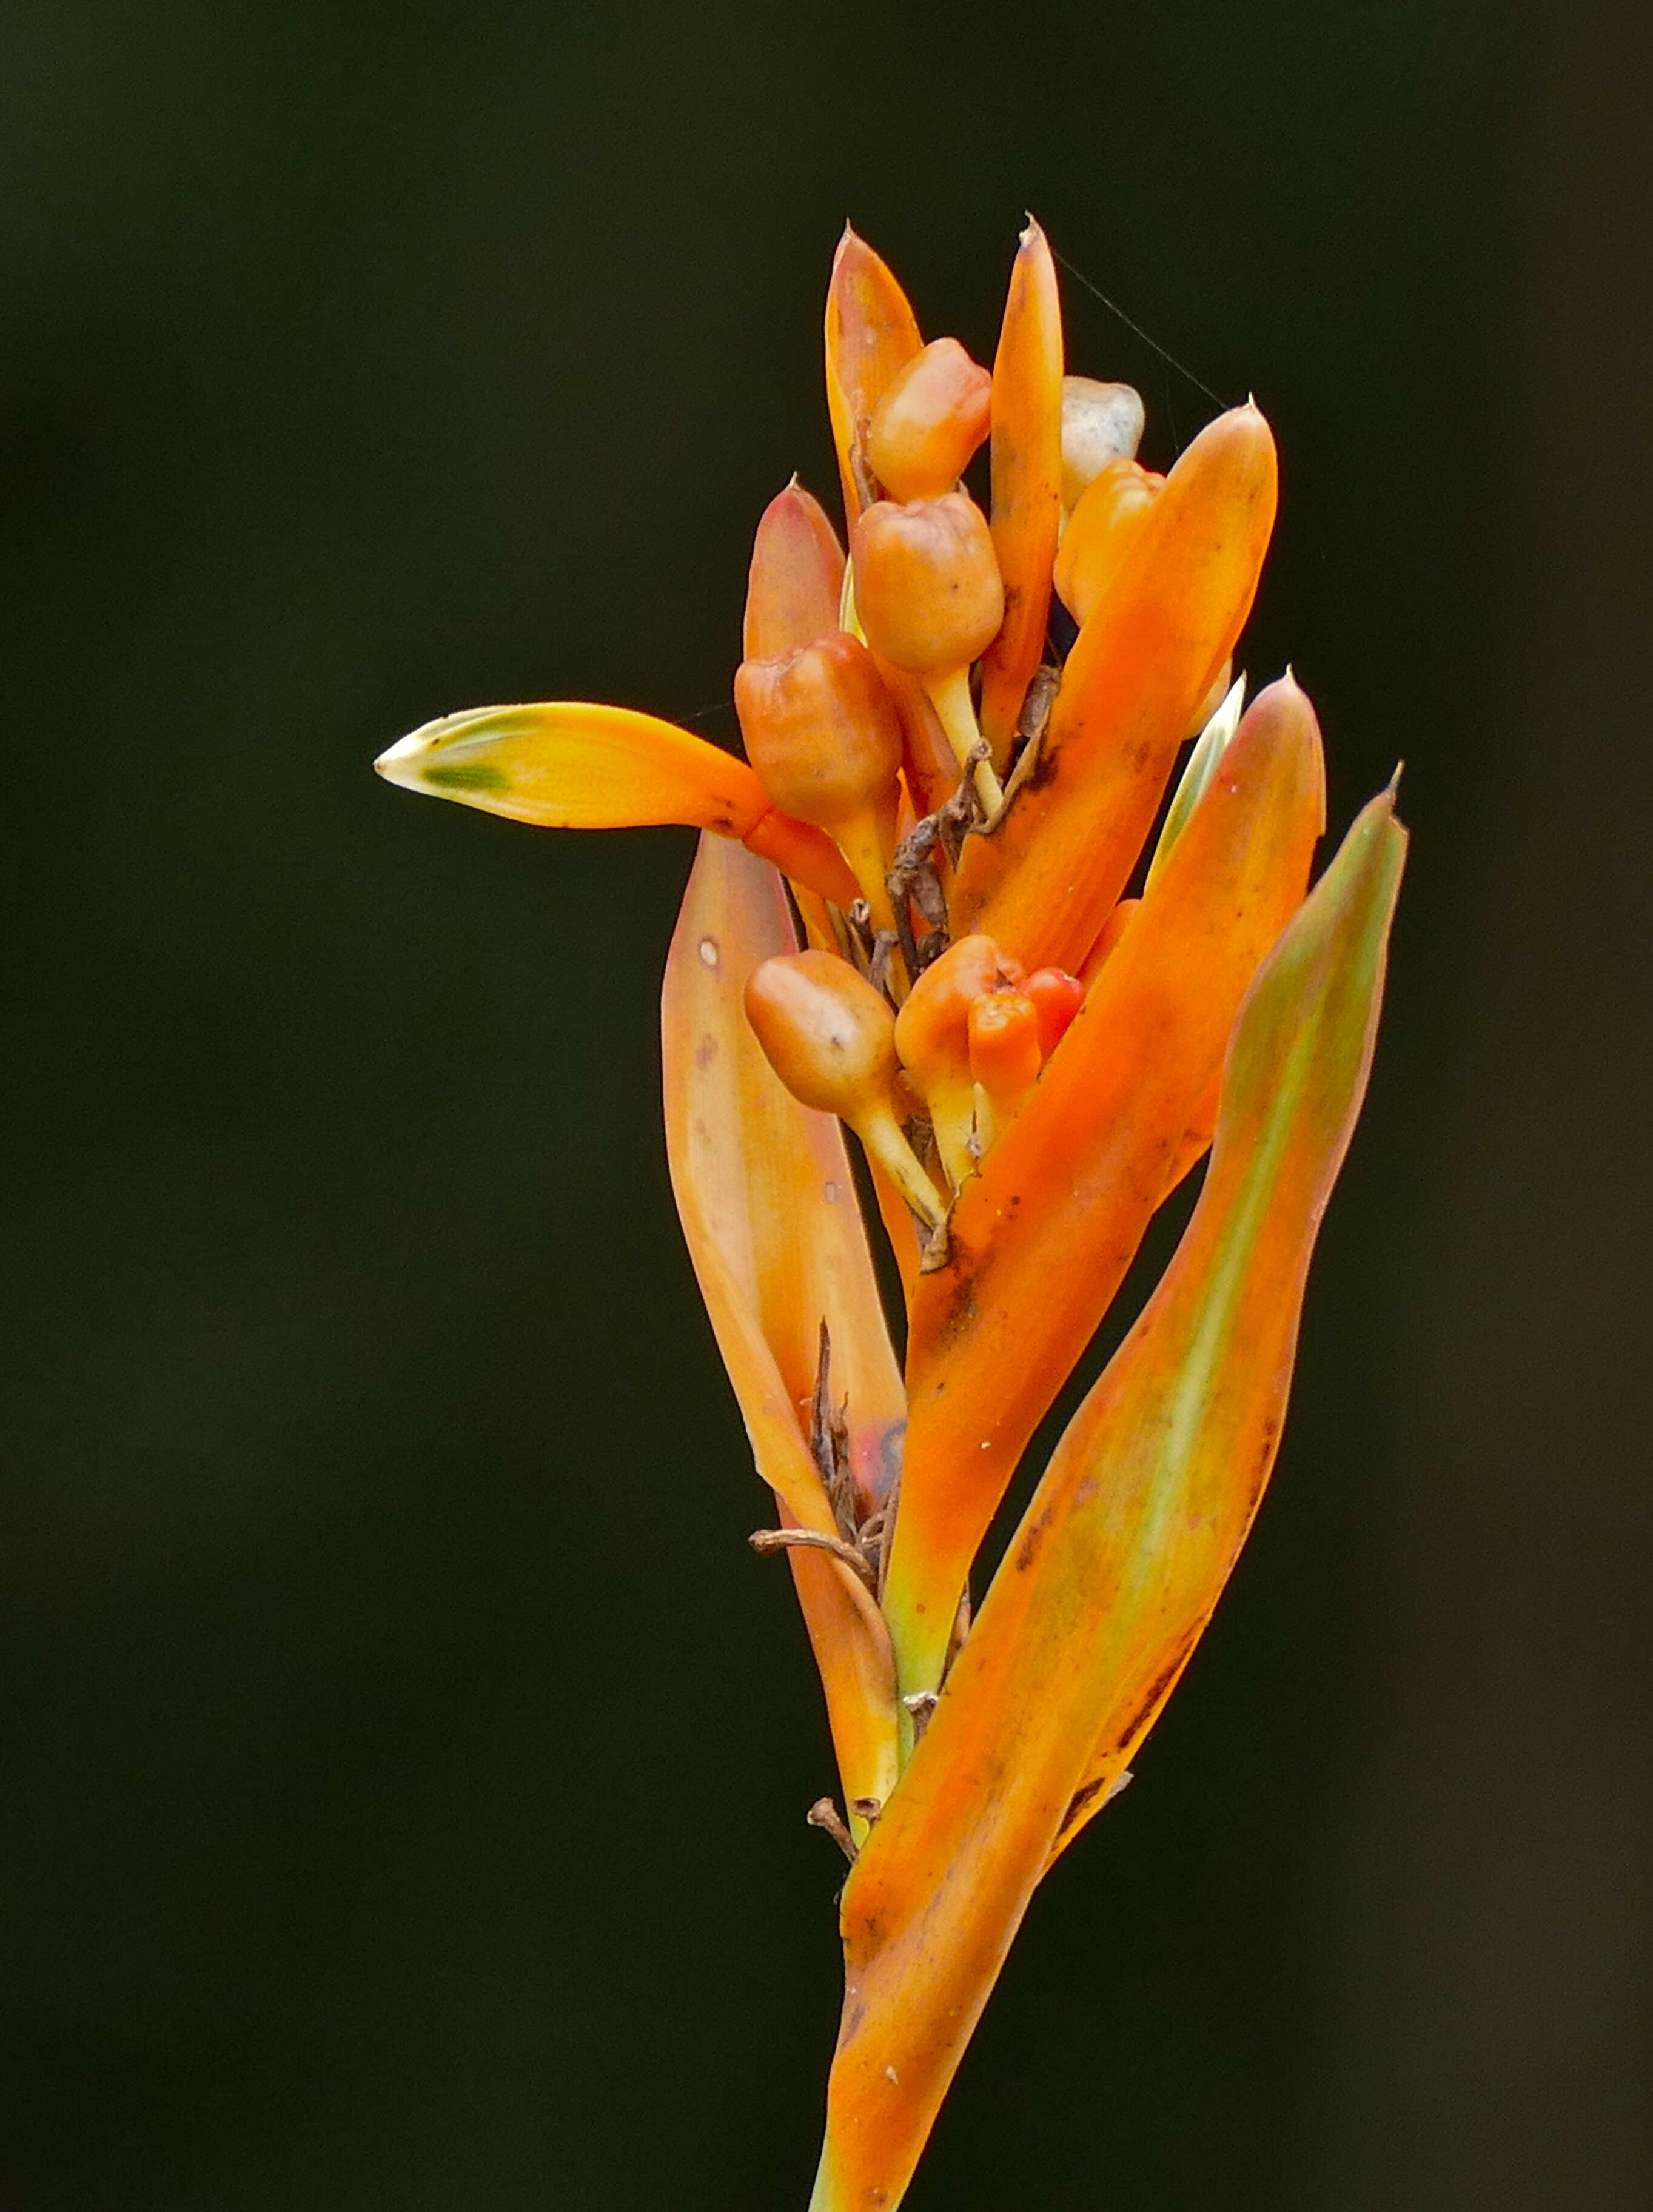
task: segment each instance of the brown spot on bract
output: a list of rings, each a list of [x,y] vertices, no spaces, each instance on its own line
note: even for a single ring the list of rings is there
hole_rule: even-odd
[[[973,1282],[961,1273],[957,1275],[947,1307],[939,1326],[938,1335],[945,1340],[963,1334],[974,1324],[978,1312]],[[959,1263],[956,1248],[949,1264],[956,1267]]]
[[[1016,1553],[1014,1564],[1017,1572],[1024,1572],[1031,1566],[1041,1540],[1048,1530],[1054,1516],[1054,1507],[1048,1505],[1024,1534]]]
[[[702,1037],[696,1048],[695,1061],[697,1069],[704,1073],[717,1057],[718,1045],[716,1038],[709,1033]]]
[[[1146,1692],[1139,1699],[1127,1723],[1115,1732],[1115,1748],[1129,1744],[1156,1708],[1171,1682],[1175,1680],[1200,1632],[1198,1626],[1181,1638],[1153,1680]]]
[[[1083,1785],[1073,1796],[1059,1826],[1057,1835],[1058,1839],[1067,1832],[1079,1816],[1091,1804],[1105,1786],[1103,1778],[1098,1777]]]

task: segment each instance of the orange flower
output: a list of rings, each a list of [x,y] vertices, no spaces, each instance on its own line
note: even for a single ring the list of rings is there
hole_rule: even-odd
[[[811,1808],[854,1862],[842,1899],[847,1996],[811,2212],[896,2207],[1033,1890],[1053,1860],[1115,1792],[1208,1620],[1261,1498],[1282,1427],[1308,1259],[1363,1097],[1405,844],[1389,792],[1370,803],[1313,890],[1308,885],[1326,809],[1320,730],[1289,672],[1252,702],[1228,677],[1273,524],[1276,449],[1255,404],[1208,423],[1162,480],[1136,465],[1144,410],[1129,387],[1065,374],[1054,259],[1029,223],[990,377],[950,337],[926,344],[895,277],[853,233],[840,245],[827,300],[826,381],[852,556],[795,480],[764,512],[751,561],[738,699],[751,764],[650,715],[580,703],[483,709],[425,726],[378,762],[387,779],[534,823],[580,829],[680,821],[704,832],[666,967],[661,1033],[669,1164],[686,1240],[776,1522],[753,1545],[787,1555],[823,1685],[842,1797]],[[969,1588],[991,1522],[1036,1431],[1103,1316],[1158,1206],[1210,1148],[1205,1186],[1159,1289],[1067,1430],[975,1613]],[[906,1304],[905,1374],[892,1351],[870,1238],[891,1247]],[[983,516],[957,477],[988,435],[992,511]],[[1046,640],[1053,592],[1081,625],[1064,661]],[[851,1131],[878,1221],[862,1212]]]

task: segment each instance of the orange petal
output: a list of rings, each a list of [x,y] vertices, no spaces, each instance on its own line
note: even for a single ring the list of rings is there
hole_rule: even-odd
[[[844,556],[826,513],[795,478],[769,503],[759,522],[750,569],[744,629],[743,653],[747,659],[763,659],[794,652],[837,629],[845,564]]]
[[[992,534],[1003,582],[1006,609],[1002,628],[981,660],[981,722],[997,767],[1006,760],[1030,680],[1043,655],[1060,515],[1063,355],[1060,311],[1054,261],[1043,232],[1030,217],[1015,261],[994,374],[992,398]]]
[[[1387,794],[1370,806],[1259,975],[1236,1030],[1214,1159],[1206,1190],[1164,1280],[1057,1449],[897,1791],[853,1869],[842,1899],[848,1977],[844,2020],[833,2069],[817,2212],[898,2204],[940,2101],[1053,1848],[1104,1795],[1157,1712],[1209,1617],[1249,1525],[1272,1464],[1287,1398],[1304,1282],[1315,1236],[1362,1101],[1382,986],[1384,944],[1406,845]]]
[[[915,318],[896,278],[879,256],[847,226],[835,257],[825,311],[826,379],[829,409],[842,483],[846,514],[853,524],[865,502],[856,474],[859,447],[874,409],[898,371],[921,350],[922,343]]]
[[[744,1016],[745,981],[765,957],[797,949],[782,887],[775,872],[736,846],[703,837],[672,945],[661,1004],[666,1142],[675,1195],[697,1278],[745,1423],[758,1470],[796,1523],[830,1534],[835,1524],[799,1412],[814,1390],[822,1321],[830,1332],[833,1399],[847,1402],[850,1457],[859,1492],[867,1506],[885,1496],[898,1460],[904,1405],[843,1140],[836,1121],[799,1106],[775,1078]],[[895,1724],[889,1644],[877,1608],[854,1574],[821,1555],[796,1574],[824,1684],[847,1796],[885,1797],[894,1780]]]
[[[1114,584],[1083,629],[1063,673],[1036,766],[992,834],[967,841],[952,902],[955,930],[985,930],[1031,969],[1051,963],[1077,971],[1121,890],[1150,828],[1178,747],[1217,671],[1234,644],[1252,603],[1277,501],[1273,439],[1260,411],[1249,405],[1218,417],[1187,448],[1133,538]]]
[[[1022,1112],[1012,1121],[951,1212],[945,1264],[922,1278],[914,1302],[908,1356],[909,1426],[902,1498],[884,1598],[905,1693],[936,1686],[955,1608],[973,1557],[1028,1440],[1099,1322],[1164,1193],[1168,1166],[1220,1060],[1237,1007],[1262,957],[1301,899],[1324,813],[1320,736],[1310,703],[1289,678],[1262,694]]]

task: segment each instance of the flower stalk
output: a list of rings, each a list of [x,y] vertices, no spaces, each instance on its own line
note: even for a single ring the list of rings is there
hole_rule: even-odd
[[[894,275],[853,232],[840,244],[827,296],[825,380],[849,546],[794,478],[758,522],[736,686],[745,761],[650,715],[578,702],[482,709],[425,726],[380,758],[388,780],[542,826],[598,829],[678,821],[702,832],[667,963],[660,1010],[667,1153],[684,1237],[775,1521],[752,1544],[788,1565],[823,1683],[841,1794],[809,1809],[852,1860],[841,1905],[847,1991],[811,2212],[894,2212],[1037,1882],[1117,1791],[1210,1617],[1268,1480],[1284,1421],[1307,1264],[1363,1099],[1405,846],[1389,791],[1370,803],[1311,890],[1326,808],[1322,740],[1311,704],[1288,671],[1252,700],[1231,670],[1272,532],[1278,488],[1274,438],[1255,403],[1218,416],[1160,478],[1136,462],[1145,410],[1130,388],[1067,373],[1054,257],[1029,222],[990,373],[946,336],[927,343]],[[987,1532],[1039,1425],[1104,1318],[1158,1207],[1210,1151],[1203,1188],[1160,1285],[1064,1434],[1001,1560],[983,1560]],[[898,1364],[877,1282],[879,1240],[900,1278],[905,1356]],[[985,440],[991,503],[984,514],[960,479]],[[1051,642],[1055,599],[1079,626],[1065,659]]]

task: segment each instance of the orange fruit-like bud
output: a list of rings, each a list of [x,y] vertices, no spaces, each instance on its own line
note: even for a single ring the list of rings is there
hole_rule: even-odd
[[[1130,386],[1072,375],[1064,377],[1061,409],[1062,507],[1071,514],[1089,485],[1110,462],[1134,459],[1145,425],[1145,408],[1139,395]]]
[[[763,659],[791,652],[824,635],[837,625],[845,562],[832,526],[822,507],[794,478],[767,507],[757,526],[750,568],[742,647],[747,659]]]
[[[1003,620],[1003,591],[987,520],[965,494],[951,493],[935,499],[902,504],[881,501],[866,508],[854,526],[852,544],[857,610],[870,647],[882,657],[921,677],[933,678],[967,667],[991,643]]]
[[[896,1019],[895,1044],[902,1068],[929,1108],[943,1164],[956,1188],[974,1170],[976,1155],[969,1148],[975,1127],[975,1078],[971,1070],[969,1027],[971,1006],[988,995],[1020,987],[1024,971],[988,936],[978,934],[961,939],[919,976]]]
[[[889,1101],[896,1075],[893,1012],[883,996],[846,961],[821,949],[770,957],[755,969],[745,988],[744,1002],[749,1021],[775,1071],[791,1094],[805,1105],[854,1122],[870,1103]]]
[[[744,988],[746,1017],[769,1064],[786,1089],[805,1107],[839,1116],[858,1133],[870,1155],[884,1167],[912,1208],[933,1231],[940,1227],[946,1210],[903,1136],[892,1103],[898,1073],[890,1006],[878,990],[847,962],[821,949],[773,957],[757,966]]]
[[[1000,1117],[1014,1110],[1037,1079],[1042,1060],[1039,1011],[1030,995],[1006,990],[978,999],[969,1008],[968,1021],[969,1053],[973,1078]]]
[[[880,484],[898,501],[934,497],[951,490],[989,430],[992,384],[990,372],[972,360],[958,341],[945,337],[929,343],[902,369],[887,389],[871,418],[866,434],[866,456]]]
[[[1132,459],[1109,461],[1085,490],[1064,532],[1055,563],[1054,586],[1064,605],[1082,625],[1102,599],[1120,568],[1134,532],[1162,489],[1165,478],[1144,470]]]
[[[829,830],[893,798],[902,756],[901,724],[868,648],[848,631],[836,630],[793,653],[744,661],[735,678],[734,698],[749,759],[775,803],[797,817]]]
[[[1024,990],[1037,1011],[1042,1054],[1048,1058],[1071,1024],[1085,999],[1085,987],[1080,979],[1059,968],[1046,967],[1028,976]]]

